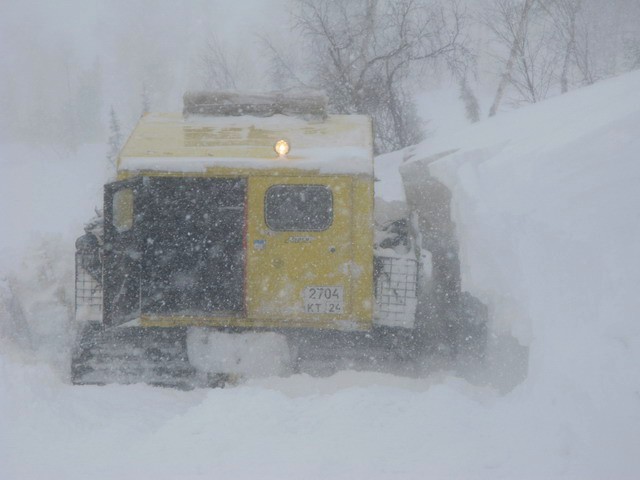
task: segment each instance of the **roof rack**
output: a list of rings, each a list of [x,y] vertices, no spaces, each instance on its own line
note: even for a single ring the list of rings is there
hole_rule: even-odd
[[[197,115],[221,117],[247,115],[261,117],[266,117],[278,114],[315,119],[325,119],[327,115],[327,100],[324,94],[313,91],[283,91],[279,92],[259,93],[217,92],[185,92],[183,99],[184,105],[183,116]]]

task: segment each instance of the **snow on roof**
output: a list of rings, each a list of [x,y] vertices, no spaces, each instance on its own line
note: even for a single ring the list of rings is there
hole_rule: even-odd
[[[183,116],[171,113],[146,114],[139,122],[121,152],[118,167],[119,172],[149,170],[168,172],[197,172],[216,167],[224,167],[248,169],[266,169],[281,168],[319,171],[319,173],[358,174],[373,174],[372,148],[372,131],[369,117],[358,115],[332,115],[323,120],[308,120],[282,115],[263,117],[240,116],[230,117]],[[286,139],[291,146],[290,153],[284,158],[278,158],[273,145],[280,139]]]

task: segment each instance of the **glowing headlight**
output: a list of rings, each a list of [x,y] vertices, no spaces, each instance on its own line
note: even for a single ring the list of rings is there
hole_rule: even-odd
[[[281,139],[282,140],[277,141],[274,146],[274,149],[278,155],[282,157],[283,156],[287,155],[290,149],[290,147],[289,143],[285,140]]]

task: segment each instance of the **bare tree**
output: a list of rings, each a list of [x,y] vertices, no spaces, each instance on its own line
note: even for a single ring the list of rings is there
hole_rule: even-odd
[[[583,0],[540,0],[540,6],[552,21],[555,28],[556,40],[559,45],[561,53],[562,61],[560,72],[560,81],[561,93],[566,93],[569,89],[569,73],[572,63],[577,63],[578,41],[578,29],[582,26],[580,16],[582,8]]]
[[[516,103],[524,102],[535,103],[545,98],[555,80],[558,60],[558,56],[554,41],[554,31],[551,20],[540,5],[543,0],[494,0],[493,5],[484,12],[484,22],[493,33],[498,45],[509,52],[507,56],[500,59],[504,66],[493,102],[488,116],[495,115],[504,97],[507,87],[512,86],[518,96],[512,99]]]
[[[499,43],[509,47],[509,54],[489,113],[489,117],[496,114],[504,95],[506,88],[513,80],[513,72],[518,56],[522,58],[524,47],[526,43],[526,35],[532,7],[537,0],[526,0],[521,4],[517,4],[510,0],[495,0],[492,8],[485,12],[484,19],[486,24],[495,35]]]
[[[459,80],[459,88],[460,90],[459,97],[462,101],[465,107],[466,118],[472,123],[477,123],[480,119],[480,106],[476,96],[470,86],[466,75]]]
[[[581,73],[584,84],[589,85],[593,84],[597,79],[593,64],[593,51],[590,30],[587,28],[582,28],[578,33],[580,41],[576,43],[575,54],[575,59],[576,65]]]
[[[599,0],[539,0],[540,4],[554,24],[562,62],[560,73],[561,92],[566,92],[570,87],[570,74],[574,71],[580,85],[591,85],[600,78],[618,74],[633,65],[629,60],[629,47],[634,40],[640,44],[640,3],[636,0],[611,0],[604,4]]]
[[[108,146],[107,159],[111,167],[115,169],[118,156],[124,140],[119,121],[113,106],[112,106],[110,110],[109,128],[110,132],[108,140]]]
[[[143,116],[151,111],[151,94],[147,82],[143,81],[142,85],[141,94],[141,116]]]
[[[291,36],[295,36],[293,32],[288,32],[288,35],[278,35],[272,34],[259,36],[264,56],[268,58],[267,73],[269,80],[273,87],[279,90],[285,90],[292,87],[306,89],[312,89],[316,88],[311,83],[311,79],[308,73],[308,53],[302,48],[291,48],[292,39]],[[301,43],[303,39],[299,39]]]
[[[628,39],[625,41],[624,50],[626,69],[631,70],[640,69],[640,38],[636,39]]]
[[[528,103],[536,103],[544,99],[548,96],[551,87],[557,77],[558,56],[554,47],[552,32],[545,18],[535,17],[539,22],[535,25],[536,33],[530,34],[527,28],[519,47],[519,54],[515,63],[511,79],[511,83],[519,96],[514,100],[516,104],[523,102]]]
[[[267,47],[271,52],[274,65],[290,79],[292,85],[320,88],[326,92],[331,111],[342,114],[349,113],[372,115],[374,122],[376,152],[383,152],[397,149],[419,142],[424,136],[416,111],[409,82],[410,77],[430,62],[446,60],[453,65],[462,60],[465,50],[462,39],[463,15],[456,7],[445,9],[441,4],[420,0],[399,0],[395,1],[373,0],[344,1],[334,0],[295,0],[294,25],[301,38],[301,44],[296,47],[305,51],[307,60],[303,71],[290,63],[287,54],[267,41]]]
[[[625,16],[627,19],[627,24],[623,29],[622,45],[623,59],[623,63],[624,69],[628,71],[640,68],[640,2],[636,1],[635,2],[627,1],[624,6]]]
[[[203,87],[208,90],[237,90],[239,87],[240,79],[244,77],[243,64],[237,55],[233,55],[231,51],[221,42],[217,36],[211,34],[200,56],[199,61],[202,78]]]

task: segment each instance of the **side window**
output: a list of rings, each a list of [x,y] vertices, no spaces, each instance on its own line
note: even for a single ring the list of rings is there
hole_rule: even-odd
[[[131,229],[133,225],[133,216],[134,196],[132,188],[126,188],[118,191],[113,195],[112,212],[113,225],[120,234]]]
[[[327,187],[322,185],[273,185],[267,191],[265,197],[265,220],[268,227],[275,231],[321,231],[329,228],[333,220],[333,199],[331,190]]]

